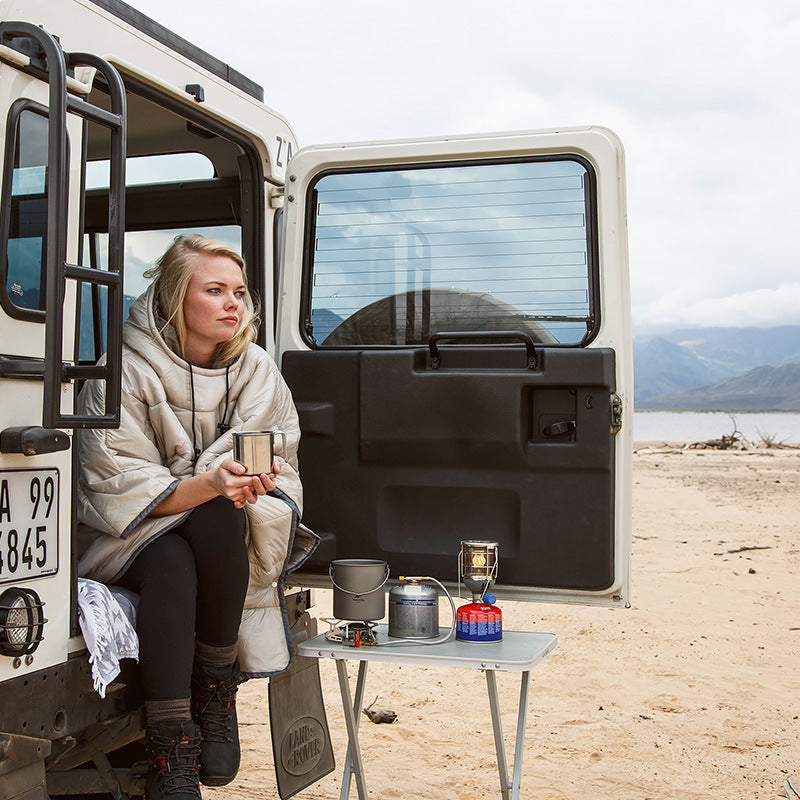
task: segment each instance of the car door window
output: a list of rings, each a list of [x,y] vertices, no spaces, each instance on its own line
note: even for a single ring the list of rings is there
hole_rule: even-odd
[[[48,201],[46,181],[47,171],[48,123],[45,113],[32,109],[25,100],[9,114],[7,136],[13,143],[13,158],[7,166],[8,171],[3,182],[3,237],[7,244],[7,258],[2,293],[3,305],[11,316],[43,320],[47,239]]]
[[[314,347],[424,345],[433,333],[444,331],[522,330],[541,343],[574,345],[586,340],[597,320],[594,310],[593,174],[589,165],[576,158],[563,158],[323,174],[313,186],[314,207],[308,315]]]

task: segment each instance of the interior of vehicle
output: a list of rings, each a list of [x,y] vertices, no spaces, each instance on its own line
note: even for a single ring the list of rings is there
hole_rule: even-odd
[[[142,87],[128,86],[127,185],[125,204],[125,310],[148,283],[143,274],[177,234],[197,232],[222,240],[242,252],[250,268],[248,279],[255,295],[263,294],[264,270],[254,267],[264,263],[263,239],[259,234],[262,224],[263,202],[255,202],[254,194],[263,193],[263,176],[256,156],[247,141],[200,115],[187,115],[186,107],[174,108]],[[84,264],[103,269],[108,212],[108,137],[99,125],[93,125],[87,133],[87,184],[85,218]],[[94,335],[104,327],[94,323],[102,311],[102,296],[88,298],[85,286],[82,301],[80,361],[94,360],[105,351],[102,336]],[[106,101],[101,85],[94,89],[92,100],[101,106]]]

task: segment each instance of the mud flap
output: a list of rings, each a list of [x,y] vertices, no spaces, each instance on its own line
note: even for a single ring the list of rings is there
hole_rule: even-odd
[[[293,665],[285,672],[269,679],[269,708],[274,762],[279,796],[286,800],[332,771],[335,765],[323,700],[318,659],[296,656]],[[317,621],[305,611],[291,628],[295,643],[313,637],[317,632]]]

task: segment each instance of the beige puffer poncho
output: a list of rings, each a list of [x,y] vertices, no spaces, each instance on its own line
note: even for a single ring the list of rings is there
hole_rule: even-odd
[[[297,523],[302,504],[302,490],[296,461],[300,430],[291,395],[273,359],[261,348],[253,344],[233,363],[211,368],[192,367],[178,355],[174,334],[169,326],[162,335],[163,321],[155,319],[152,287],[135,301],[123,329],[122,407],[120,428],[81,430],[77,434],[80,469],[78,514],[82,527],[79,575],[110,584],[122,574],[139,551],[155,537],[178,524],[189,513],[153,518],[146,516],[184,478],[201,473],[232,457],[233,430],[280,430],[285,433],[287,453],[283,453],[276,487],[296,505],[297,513],[282,499],[267,495],[247,507],[250,580],[240,632],[239,654],[243,673],[264,676],[286,668],[291,660],[291,646],[283,603],[284,576],[301,564],[315,548],[318,538]],[[102,413],[104,386],[92,380],[83,387],[78,403],[81,412]],[[219,423],[230,425],[230,430],[219,435]]]

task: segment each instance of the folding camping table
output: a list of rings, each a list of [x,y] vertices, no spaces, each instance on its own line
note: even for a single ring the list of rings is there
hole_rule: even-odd
[[[355,779],[359,800],[367,800],[368,796],[358,738],[359,712],[362,704],[368,663],[372,662],[477,669],[485,672],[494,735],[498,769],[503,800],[519,800],[530,671],[557,646],[557,636],[553,634],[517,631],[504,631],[502,641],[489,643],[462,642],[453,638],[440,644],[425,644],[395,640],[388,637],[386,624],[375,627],[376,644],[354,647],[352,643],[329,641],[323,633],[297,646],[300,656],[335,659],[348,737],[348,748],[343,775],[340,800],[346,800],[349,795],[352,775]],[[513,775],[510,781],[503,735],[495,672],[522,672],[517,718]],[[347,660],[360,661],[354,698],[351,694],[346,665]],[[442,627],[441,636],[445,635],[448,629]]]

